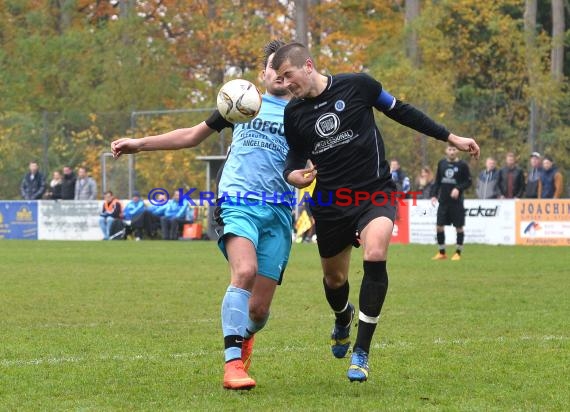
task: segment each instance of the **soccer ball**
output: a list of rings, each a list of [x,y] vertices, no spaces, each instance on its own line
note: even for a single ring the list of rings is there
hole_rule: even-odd
[[[254,84],[244,79],[236,79],[227,82],[219,90],[217,98],[217,107],[222,116],[228,121],[232,123],[240,123],[247,122],[255,117],[259,112],[262,101],[261,94]]]

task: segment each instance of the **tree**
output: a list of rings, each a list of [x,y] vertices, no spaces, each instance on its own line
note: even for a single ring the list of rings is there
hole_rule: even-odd
[[[0,124],[0,133],[11,141],[0,143],[11,151],[0,166],[0,172],[20,169],[22,159],[33,157],[41,161],[43,170],[48,172],[65,164],[77,165],[85,163],[91,170],[98,167],[100,153],[108,150],[108,142],[114,136],[123,136],[128,133],[130,112],[135,109],[173,105],[178,108],[184,96],[181,92],[179,73],[171,69],[173,60],[168,51],[166,38],[149,43],[149,26],[103,17],[113,10],[90,7],[84,1],[62,0],[46,0],[30,2],[12,2],[0,12],[0,80],[3,91],[0,107],[4,112]],[[17,197],[17,181],[0,182],[0,192],[9,197]],[[128,48],[121,45],[126,33],[131,36]],[[13,146],[12,141],[20,143]]]
[[[420,63],[420,53],[418,47],[417,29],[414,26],[415,20],[419,17],[420,13],[420,9],[419,0],[406,0],[405,5],[405,23],[407,27],[407,57],[411,60],[414,67],[418,67]]]
[[[534,88],[536,81],[536,77],[535,73],[537,69],[536,48],[536,30],[537,8],[537,0],[525,0],[524,24],[525,34],[526,58],[526,64],[529,81],[529,86],[531,90]],[[535,97],[531,94],[530,98],[528,140],[531,151],[535,151],[536,149],[537,126],[538,116],[538,107],[536,103]]]
[[[570,121],[564,122],[564,115],[569,120],[567,113],[570,108],[570,100],[567,95],[565,100],[563,95],[557,93],[549,101],[547,114],[549,127],[542,137],[545,147],[547,147],[550,154],[554,156],[558,162],[568,158],[570,154],[570,140],[566,137],[570,135]],[[551,6],[552,14],[551,58],[550,71],[552,79],[553,88],[559,90],[568,90],[568,85],[564,83],[564,43],[566,34],[565,31],[565,13],[564,0],[552,0]],[[567,2],[568,11],[570,14],[570,6]]]
[[[529,149],[551,149],[563,166],[570,167],[569,147],[570,103],[566,78],[570,73],[569,52],[563,53],[561,69],[559,51],[564,51],[559,20],[568,10],[560,12],[561,0],[550,2],[531,0],[512,0],[484,2],[477,0],[402,0],[380,1],[338,0],[130,0],[112,1],[90,0],[9,0],[0,7],[0,118],[0,197],[17,196],[17,186],[29,157],[47,160],[50,169],[68,163],[96,168],[101,152],[108,151],[108,143],[116,137],[155,134],[201,121],[208,115],[208,109],[193,117],[180,113],[131,120],[133,111],[212,108],[221,83],[237,76],[256,81],[263,44],[277,37],[288,42],[306,30],[306,40],[320,70],[333,73],[364,71],[379,79],[388,91],[423,110],[454,131],[476,137],[489,155],[501,156],[506,149],[528,154]],[[200,185],[203,180],[203,163],[194,161],[195,154],[219,154],[230,143],[228,132],[191,151],[137,156],[137,171],[143,192],[150,185]],[[423,158],[423,139],[379,114],[378,121],[391,156],[399,157],[411,173],[425,162],[432,165],[441,155],[441,146],[428,138]]]
[[[294,5],[295,32],[295,40],[305,45],[309,45],[308,32],[308,6],[309,0],[295,0]]]
[[[565,25],[565,21],[564,0],[552,0],[552,41],[551,64],[551,72],[554,79],[561,82],[564,74],[564,47]]]

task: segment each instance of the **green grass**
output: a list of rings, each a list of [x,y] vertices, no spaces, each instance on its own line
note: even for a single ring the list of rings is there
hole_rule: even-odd
[[[561,411],[570,408],[569,303],[570,277],[568,248],[467,245],[462,262],[431,262],[435,247],[391,245],[389,264],[390,288],[371,352],[369,381],[365,384],[349,383],[345,376],[348,360],[333,359],[328,346],[333,317],[324,298],[316,245],[295,245],[283,285],[278,288],[267,329],[258,334],[251,373],[259,385],[253,391],[240,393],[224,391],[221,385],[223,357],[219,306],[229,279],[227,265],[213,242],[84,242],[0,241],[0,410],[71,410],[94,411],[118,410],[375,411],[395,410],[502,411]],[[357,302],[361,275],[361,250],[353,250],[351,301]]]

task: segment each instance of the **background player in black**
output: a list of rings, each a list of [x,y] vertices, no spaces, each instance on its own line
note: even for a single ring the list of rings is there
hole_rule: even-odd
[[[456,241],[457,249],[451,260],[460,260],[464,241],[464,234],[465,214],[463,192],[472,185],[469,168],[466,162],[458,159],[458,151],[456,147],[450,145],[446,149],[446,158],[442,159],[438,164],[436,176],[431,195],[433,206],[439,201],[436,226],[437,240],[439,248],[439,252],[431,259],[436,260],[443,260],[447,258],[445,250],[445,237],[444,226],[452,224],[456,229]]]
[[[358,332],[347,376],[352,381],[365,381],[368,376],[368,352],[388,287],[386,260],[396,210],[392,201],[378,207],[368,200],[356,205],[356,191],[366,194],[382,191],[389,196],[395,189],[386,160],[382,138],[374,120],[373,108],[383,111],[387,116],[402,124],[443,141],[449,141],[461,150],[470,152],[474,156],[479,156],[479,147],[473,139],[456,136],[415,108],[396,99],[382,89],[381,84],[366,74],[344,74],[328,77],[318,72],[308,51],[301,43],[291,43],[280,48],[274,56],[273,67],[294,96],[284,111],[285,134],[290,148],[284,174],[289,183],[300,188],[307,186],[318,176],[313,198],[316,204],[311,206],[315,219],[318,245],[324,276],[325,295],[336,316],[331,347],[334,357],[344,357],[350,345],[349,334],[355,307],[349,301],[348,271],[352,245],[358,236],[363,247],[364,273],[359,296],[359,317]],[[338,189],[348,190],[353,196],[350,205],[338,203]],[[307,158],[316,166],[306,168]]]

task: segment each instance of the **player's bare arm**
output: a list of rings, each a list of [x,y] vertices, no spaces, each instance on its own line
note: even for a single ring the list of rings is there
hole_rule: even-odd
[[[111,145],[113,156],[117,158],[124,154],[132,154],[144,151],[169,150],[175,150],[194,147],[199,144],[215,131],[207,126],[206,122],[202,122],[197,125],[190,128],[183,128],[174,130],[160,135],[148,136],[139,139],[127,138],[123,138],[113,141]]]
[[[480,150],[477,144],[474,139],[458,136],[451,133],[448,138],[448,142],[455,146],[459,150],[467,152],[476,159],[478,159],[480,154]]]

